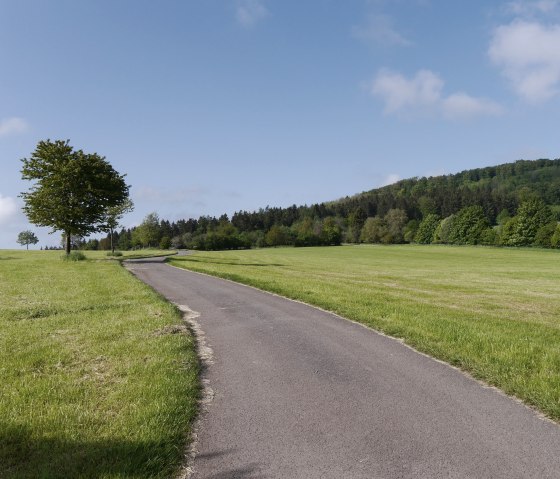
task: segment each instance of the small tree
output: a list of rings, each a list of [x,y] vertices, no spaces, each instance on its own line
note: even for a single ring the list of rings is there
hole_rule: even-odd
[[[521,204],[517,211],[517,215],[504,225],[503,236],[503,243],[509,246],[527,246],[532,244],[535,240],[538,230],[543,226],[552,221],[553,217],[551,210],[541,199],[531,199]]]
[[[367,218],[362,228],[360,238],[362,242],[369,243],[381,243],[388,233],[387,227],[386,223],[383,218],[378,216]]]
[[[160,240],[160,223],[159,216],[154,212],[148,214],[140,225],[134,230],[133,237],[133,244],[140,243],[141,246],[146,247],[157,247]]]
[[[433,240],[435,232],[438,227],[440,223],[440,219],[438,215],[434,214],[427,214],[424,218],[420,224],[415,236],[414,241],[421,244],[430,244]]]
[[[408,219],[406,212],[404,210],[395,208],[388,211],[384,218],[387,228],[387,236],[384,242],[389,243],[402,243],[404,239],[404,229],[407,223]]]
[[[348,230],[346,236],[348,241],[354,243],[360,243],[360,235],[363,227],[365,223],[368,218],[368,216],[364,209],[358,206],[354,211],[349,214],[348,219]]]
[[[265,236],[265,241],[267,245],[275,247],[277,246],[286,245],[290,243],[290,232],[288,228],[284,226],[276,224],[272,226]]]
[[[126,213],[131,212],[134,208],[133,202],[128,198],[120,204],[112,207],[108,207],[105,214],[104,223],[106,229],[109,233],[110,241],[110,247],[113,254],[115,252],[114,243],[114,230],[119,226],[119,222]]]
[[[451,228],[448,241],[454,244],[465,244],[474,245],[479,244],[485,231],[489,228],[490,224],[486,216],[482,207],[476,205],[463,208],[456,215]]]
[[[324,219],[321,229],[320,236],[322,244],[329,246],[330,245],[340,245],[342,238],[342,230],[333,217],[328,217]]]
[[[28,249],[29,244],[37,244],[39,240],[38,239],[36,235],[32,231],[28,230],[19,233],[17,240],[17,243],[23,246],[26,246],[27,251]]]
[[[434,232],[434,235],[432,241],[434,243],[445,244],[450,243],[450,238],[451,232],[453,228],[456,215],[453,214],[441,220],[438,225]]]
[[[159,248],[163,250],[166,250],[170,248],[171,246],[171,239],[167,236],[163,236],[165,237],[162,237],[159,244]]]
[[[75,151],[68,141],[53,141],[47,140],[39,142],[31,157],[22,159],[23,167],[21,171],[23,179],[35,182],[29,191],[21,194],[25,202],[24,210],[31,222],[37,225],[51,227],[53,231],[63,231],[66,241],[65,248],[67,256],[70,252],[72,236],[87,236],[92,233],[105,230],[104,221],[107,210],[123,204],[129,195],[129,187],[124,180],[124,176],[118,174],[104,158],[95,153],[87,154],[81,150]]]

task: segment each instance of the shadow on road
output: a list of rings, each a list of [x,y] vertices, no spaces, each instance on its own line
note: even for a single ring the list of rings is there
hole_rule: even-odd
[[[203,479],[255,479],[264,477],[260,473],[261,469],[261,465],[253,462],[241,467],[226,468],[218,467],[220,471],[209,475],[205,474]],[[208,461],[213,464],[212,460],[226,456],[237,452],[238,450],[234,448],[219,450],[205,453],[197,454],[196,460],[199,464]],[[196,474],[196,468],[193,479],[196,479],[201,476]]]

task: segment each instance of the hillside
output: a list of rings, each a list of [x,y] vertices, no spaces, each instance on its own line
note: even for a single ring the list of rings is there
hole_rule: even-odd
[[[560,160],[539,159],[534,161],[521,160],[496,166],[467,170],[454,174],[426,178],[426,177],[406,179],[393,184],[334,201],[325,205],[336,215],[347,216],[358,207],[362,207],[368,216],[385,215],[389,209],[398,208],[405,210],[409,218],[420,219],[427,213],[435,213],[442,217],[446,217],[467,206],[477,205],[482,206],[489,220],[494,223],[498,214],[506,208],[512,216],[523,200],[535,195],[540,198],[548,205],[560,211]]]
[[[560,247],[560,228],[557,223],[560,218],[560,159],[521,160],[496,166],[466,170],[456,174],[402,180],[390,185],[333,201],[309,206],[267,207],[252,212],[242,211],[236,212],[231,219],[225,214],[218,218],[205,216],[172,222],[160,219],[156,213],[149,214],[140,226],[131,230],[123,230],[118,234],[119,248],[126,249],[133,247],[152,246],[217,250],[286,245],[303,246],[336,245],[342,242],[355,243],[406,243],[482,244],[486,245]],[[90,244],[91,248],[106,247],[107,241],[98,245]]]

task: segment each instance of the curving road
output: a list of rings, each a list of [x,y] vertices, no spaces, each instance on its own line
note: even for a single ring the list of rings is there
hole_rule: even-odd
[[[539,417],[531,410],[491,388],[484,387],[455,369],[418,353],[392,339],[323,311],[234,283],[174,268],[157,259],[128,262],[127,267],[138,277],[176,304],[187,306],[200,314],[197,320],[213,353],[212,361],[204,373],[215,395],[199,425],[192,479],[273,478],[304,479],[381,478],[493,478],[560,478],[560,426]]]

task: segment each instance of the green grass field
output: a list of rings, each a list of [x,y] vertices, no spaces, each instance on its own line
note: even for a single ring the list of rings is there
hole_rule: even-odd
[[[405,340],[407,344],[458,367],[537,408],[556,421],[560,421],[560,252],[550,250],[431,246],[368,246],[363,245],[325,248],[283,248],[209,253],[199,252],[191,256],[170,258],[171,264],[195,271],[216,275],[316,305]]]
[[[198,362],[193,338],[183,326],[181,316],[177,310],[103,253],[86,252],[87,261],[73,262],[61,261],[61,251],[0,251],[0,478],[67,478],[71,477],[124,478],[172,477],[182,465],[189,428],[196,412],[198,389]]]

